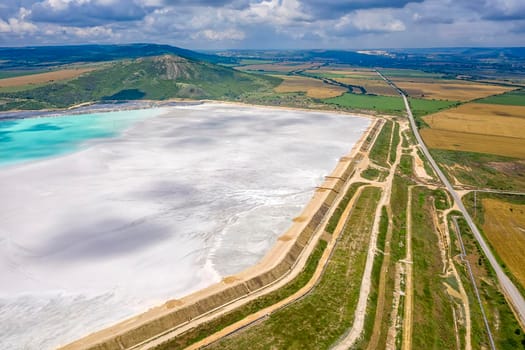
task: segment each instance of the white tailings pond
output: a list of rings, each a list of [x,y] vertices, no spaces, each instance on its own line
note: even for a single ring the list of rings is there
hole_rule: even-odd
[[[238,272],[255,263],[265,254],[307,203],[314,190],[333,169],[340,157],[348,153],[370,124],[370,119],[339,114],[245,107],[222,104],[203,104],[193,106],[167,107],[149,117],[135,119],[128,128],[112,137],[88,140],[72,153],[2,166],[0,172],[0,349],[51,349],[171,299],[180,297],[217,282],[223,277]]]

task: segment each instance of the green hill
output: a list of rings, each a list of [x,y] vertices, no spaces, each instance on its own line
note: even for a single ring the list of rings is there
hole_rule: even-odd
[[[8,102],[0,106],[1,110],[21,109],[62,108],[85,102],[94,101],[150,99],[153,100],[162,100],[175,97],[233,100],[239,99],[243,94],[248,93],[268,91],[280,83],[280,79],[271,77],[246,73],[210,63],[172,55],[164,55],[116,62],[107,67],[87,73],[73,80],[53,83],[44,86],[22,91],[0,93],[0,99]]]

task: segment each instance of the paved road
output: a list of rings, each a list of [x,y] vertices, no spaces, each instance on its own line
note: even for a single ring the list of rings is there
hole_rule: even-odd
[[[378,72],[381,77],[394,88],[398,91],[403,98],[413,132],[423,152],[438,176],[444,184],[462,213],[466,221],[496,274],[501,286],[512,305],[519,318],[521,325],[525,325],[525,300],[519,291],[503,270],[497,261],[463,204],[459,195],[439,167],[429,152],[420,135],[407,99],[406,95],[391,82]]]

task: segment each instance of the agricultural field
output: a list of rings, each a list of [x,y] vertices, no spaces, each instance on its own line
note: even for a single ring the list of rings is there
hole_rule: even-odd
[[[397,91],[385,82],[375,71],[351,68],[346,69],[340,68],[336,70],[332,69],[323,69],[306,71],[307,74],[313,75],[318,77],[332,79],[341,83],[356,86],[364,88],[367,94],[394,96],[398,95]]]
[[[406,92],[409,96],[428,99],[433,99],[459,101],[468,101],[506,92],[512,90],[513,88],[501,86],[475,83],[457,80],[452,80],[417,78],[409,78],[409,79],[398,77],[391,80],[400,88]]]
[[[419,78],[438,79],[442,78],[444,75],[440,73],[428,72],[423,71],[419,70],[409,69],[380,69],[381,73],[388,77],[393,79],[400,78]]]
[[[274,89],[275,92],[280,93],[305,92],[308,97],[322,99],[337,97],[345,93],[347,89],[343,87],[331,85],[317,79],[300,76],[278,76],[284,81]]]
[[[26,75],[17,76],[8,78],[0,79],[0,91],[5,91],[6,89],[13,88],[27,87],[30,88],[35,86],[52,82],[57,81],[61,81],[75,78],[83,74],[94,70],[96,68],[78,68],[76,69],[64,69],[50,72]]]
[[[506,105],[525,106],[525,90],[516,90],[508,92],[499,95],[491,96],[477,101],[475,102],[489,104]]]
[[[525,135],[523,131],[525,127],[525,107],[490,104],[468,103],[456,108],[430,115],[423,118],[424,122],[431,127],[420,130],[422,135],[428,147],[433,148],[485,153],[518,158],[525,158]]]
[[[293,71],[310,69],[314,67],[317,67],[321,64],[313,62],[306,63],[302,62],[279,62],[277,63],[262,63],[237,66],[236,69],[244,71],[270,72],[288,73]]]
[[[459,104],[460,102],[456,101],[438,100],[434,100],[415,98],[409,98],[409,102],[414,116],[417,120],[421,120],[418,117],[430,114],[435,113],[441,110],[446,109]]]
[[[483,135],[452,131],[450,130],[435,130],[428,128],[424,128],[420,132],[428,148],[462,151],[484,153],[525,159],[525,138],[511,138],[503,136]]]
[[[514,203],[492,198],[483,198],[481,202],[483,207],[483,231],[489,242],[506,267],[518,281],[522,287],[525,287],[525,256],[522,252],[525,252],[525,204]]]
[[[359,95],[346,93],[341,96],[324,100],[325,103],[339,105],[337,106],[355,110],[372,110],[381,113],[396,115],[402,115],[405,113],[405,109],[403,101],[400,97],[367,95]]]

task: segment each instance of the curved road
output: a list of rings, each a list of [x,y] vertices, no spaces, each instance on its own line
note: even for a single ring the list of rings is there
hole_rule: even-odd
[[[398,91],[403,98],[413,132],[423,152],[438,176],[444,184],[460,210],[484,253],[491,265],[497,276],[501,286],[511,303],[513,308],[517,315],[522,326],[525,326],[525,300],[519,291],[503,270],[497,261],[463,204],[459,195],[439,167],[429,152],[420,135],[407,99],[407,96],[389,80],[383,76],[380,72],[377,72],[385,81]]]

